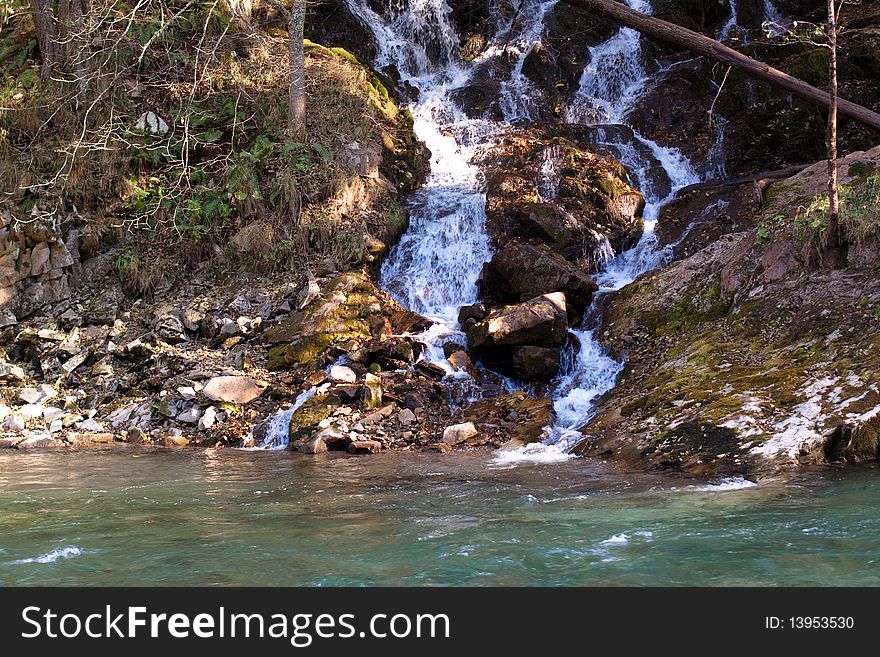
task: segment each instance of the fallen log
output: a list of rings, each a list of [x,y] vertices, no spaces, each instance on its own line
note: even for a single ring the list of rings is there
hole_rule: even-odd
[[[802,164],[793,166],[783,169],[762,172],[749,176],[727,179],[723,181],[723,186],[734,186],[753,183],[754,181],[771,180],[779,180],[791,177],[801,172],[813,164]]]
[[[768,65],[745,55],[709,37],[669,22],[634,10],[614,0],[562,0],[573,6],[600,14],[619,24],[633,29],[654,39],[677,45],[738,70],[752,77],[827,109],[831,106],[830,94]],[[840,114],[880,131],[880,114],[850,101],[839,99],[838,110]]]

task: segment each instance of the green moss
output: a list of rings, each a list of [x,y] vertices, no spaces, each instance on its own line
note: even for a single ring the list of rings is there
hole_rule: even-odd
[[[325,394],[313,397],[305,402],[291,417],[289,428],[289,439],[291,447],[308,439],[317,428],[319,423],[330,416],[341,403],[335,396]]]
[[[879,447],[880,449],[880,415],[875,417],[863,423],[852,430],[852,436],[850,442],[845,451],[845,453],[848,459],[858,461],[872,461],[877,460],[880,455]]]
[[[824,88],[828,86],[829,74],[829,66],[830,56],[827,48],[816,48],[794,57],[789,66],[790,74],[797,78],[807,82],[812,85],[817,87]]]
[[[850,178],[866,178],[878,170],[876,167],[866,162],[855,162],[848,167],[847,174]]]

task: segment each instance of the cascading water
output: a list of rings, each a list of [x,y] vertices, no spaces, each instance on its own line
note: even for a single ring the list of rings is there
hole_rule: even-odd
[[[485,197],[473,155],[516,121],[531,117],[535,89],[521,71],[527,56],[542,35],[544,17],[558,1],[525,0],[517,19],[502,27],[485,53],[473,63],[463,63],[457,58],[458,38],[448,19],[450,10],[445,0],[415,0],[391,5],[380,17],[365,0],[345,0],[349,8],[376,36],[378,69],[393,66],[404,83],[418,90],[417,100],[410,105],[416,133],[432,152],[431,171],[425,185],[410,199],[410,227],[382,267],[380,283],[404,306],[435,320],[435,326],[417,337],[428,345],[424,357],[452,372],[441,348],[448,341],[465,342],[456,320],[459,307],[477,301],[477,277],[491,253],[485,226]],[[617,256],[606,239],[600,241],[606,266],[596,277],[601,293],[616,290],[658,265],[664,256],[653,230],[660,208],[680,189],[699,180],[695,172],[681,152],[659,145],[626,126],[626,118],[640,96],[650,87],[651,77],[638,33],[625,27],[590,51],[590,62],[581,79],[580,88],[567,113],[568,122],[595,125],[596,145],[618,156],[645,197],[644,233],[637,245]],[[583,436],[579,430],[589,421],[598,397],[613,388],[623,365],[606,354],[587,320],[583,328],[572,331],[581,348],[568,356],[562,375],[555,382],[553,397],[557,420],[544,443],[499,453],[497,461],[539,460],[550,461],[568,457],[567,451]],[[454,101],[454,93],[467,85],[477,65],[499,55],[513,56],[510,77],[502,83],[498,103],[505,120],[470,119]],[[555,197],[558,178],[556,155],[551,147],[543,154],[539,195]],[[645,0],[625,0],[629,6],[650,14],[652,5]],[[265,439],[277,445],[283,441],[277,436]]]
[[[410,199],[410,226],[382,267],[380,282],[402,305],[435,320],[436,324],[419,338],[429,345],[425,357],[451,371],[440,347],[444,342],[464,340],[456,325],[459,307],[478,301],[476,282],[483,264],[492,257],[485,229],[485,198],[478,179],[478,170],[471,162],[479,137],[492,128],[483,122],[469,119],[452,100],[451,93],[467,83],[472,70],[457,59],[458,37],[448,20],[449,8],[444,0],[413,0],[405,6],[391,7],[387,16],[380,16],[363,0],[347,0],[348,8],[374,32],[379,51],[376,60],[379,69],[393,64],[404,82],[418,90],[418,99],[410,105],[416,133],[432,153],[430,173],[425,185]]]
[[[502,46],[488,49],[481,59],[502,54],[515,56],[513,68],[509,77],[502,82],[499,98],[499,106],[505,121],[512,122],[532,119],[534,114],[535,96],[535,89],[523,72],[526,59],[542,35],[545,15],[554,8],[558,0],[522,0],[515,18],[506,30],[507,35]],[[517,22],[523,23],[525,27],[517,34]]]
[[[624,27],[605,42],[590,49],[590,63],[584,71],[579,89],[567,113],[568,122],[605,126],[596,129],[596,145],[610,151],[622,162],[645,197],[644,233],[637,245],[610,260],[603,271],[596,276],[600,294],[619,289],[659,264],[666,253],[660,247],[653,229],[660,210],[681,188],[699,181],[699,177],[684,155],[676,149],[661,146],[628,127],[621,127],[636,101],[649,87],[651,81],[638,32]],[[591,308],[584,322],[585,328],[571,330],[580,347],[568,360],[556,384],[553,396],[557,420],[546,441],[498,454],[498,462],[505,463],[521,461],[552,461],[568,458],[571,447],[583,438],[580,430],[592,417],[597,399],[614,387],[624,364],[610,357],[595,336],[595,311]],[[646,14],[652,11],[651,4],[642,0],[626,0],[629,6]]]

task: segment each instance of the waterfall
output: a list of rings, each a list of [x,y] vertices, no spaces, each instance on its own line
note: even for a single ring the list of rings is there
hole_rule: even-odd
[[[522,72],[524,61],[541,35],[544,16],[558,1],[526,0],[517,20],[500,27],[492,46],[480,59],[466,64],[458,58],[459,39],[448,19],[450,10],[445,0],[411,0],[407,3],[393,3],[383,16],[378,15],[365,0],[345,0],[349,8],[375,34],[378,51],[375,63],[379,69],[394,65],[403,81],[418,89],[418,99],[411,104],[415,132],[431,151],[431,168],[426,184],[409,199],[410,226],[382,266],[379,283],[402,305],[437,322],[431,329],[415,337],[429,345],[423,356],[453,374],[441,348],[445,342],[467,343],[456,321],[459,308],[479,300],[476,283],[483,266],[492,256],[485,228],[485,196],[477,167],[472,163],[476,153],[509,126],[508,121],[529,117],[534,88]],[[468,84],[476,66],[490,57],[506,54],[515,58],[510,76],[503,84],[498,101],[506,120],[470,119],[455,102],[452,94]]]
[[[627,127],[619,130],[637,100],[652,84],[638,33],[628,28],[622,28],[605,42],[590,49],[590,63],[585,69],[577,92],[566,115],[568,122],[605,126],[597,129],[597,143],[617,156],[645,197],[644,234],[635,246],[610,260],[596,278],[601,294],[619,289],[660,264],[666,253],[659,245],[654,229],[660,210],[681,188],[699,181],[699,177],[685,156],[676,149],[662,146]],[[583,327],[570,331],[580,345],[575,355],[571,354],[555,384],[553,399],[557,420],[546,441],[498,454],[498,462],[536,461],[544,462],[569,458],[570,449],[583,438],[580,430],[593,416],[597,399],[615,386],[624,365],[609,356],[597,338],[594,323],[596,315],[595,306],[588,311]],[[652,6],[643,0],[626,0],[629,6],[645,13],[651,13]],[[660,185],[654,172],[659,167],[665,175]]]
[[[525,28],[518,35],[509,33],[517,28],[513,23],[508,29],[508,35],[505,40],[505,53],[516,57],[510,77],[502,82],[499,98],[499,106],[505,121],[514,122],[532,119],[535,91],[534,87],[522,71],[526,59],[540,39],[543,32],[545,14],[554,8],[558,0],[543,1],[539,0],[521,0],[522,4],[518,10],[519,22],[525,22]],[[496,48],[489,50],[488,55],[500,54]]]
[[[724,41],[728,39],[734,29],[738,27],[738,8],[736,0],[729,0],[729,4],[731,15],[722,28],[719,34],[719,40]]]
[[[522,71],[527,57],[542,36],[544,17],[558,1],[525,0],[517,19],[500,26],[490,48],[474,62],[464,63],[457,57],[458,39],[448,19],[450,9],[444,0],[411,0],[407,3],[395,2],[380,17],[365,0],[345,0],[349,8],[375,34],[378,51],[375,64],[380,68],[394,65],[403,81],[417,89],[419,98],[410,105],[417,134],[432,152],[431,170],[426,184],[409,199],[410,227],[382,267],[380,283],[403,305],[438,322],[418,338],[428,343],[426,357],[452,371],[442,354],[444,341],[465,342],[456,320],[459,307],[477,301],[476,281],[491,253],[485,229],[485,197],[473,156],[515,122],[532,117],[535,90]],[[664,256],[653,230],[661,207],[681,188],[700,180],[691,165],[678,150],[660,145],[628,128],[626,119],[639,97],[649,89],[653,81],[638,33],[624,27],[603,43],[590,49],[590,64],[584,69],[579,89],[566,114],[568,122],[595,125],[599,144],[619,158],[645,197],[644,234],[636,246],[616,256],[607,239],[599,241],[606,265],[597,278],[601,293],[616,290],[658,265]],[[596,338],[594,325],[589,321],[571,332],[581,347],[566,356],[563,371],[554,383],[553,397],[557,420],[544,443],[498,453],[499,462],[526,460],[551,461],[567,457],[570,447],[582,437],[580,430],[593,415],[597,398],[614,387],[623,365],[610,357]],[[509,77],[502,81],[498,101],[504,120],[470,119],[455,103],[454,92],[468,85],[476,65],[503,55],[511,65]],[[542,154],[539,194],[552,198],[558,185],[557,155],[551,147]],[[651,14],[652,4],[645,0],[625,0],[630,7]],[[589,310],[588,319],[595,319],[595,309]]]
[[[464,341],[456,323],[459,307],[478,301],[476,282],[483,264],[492,256],[485,230],[485,197],[472,158],[482,135],[492,130],[486,122],[469,119],[452,99],[452,92],[467,84],[473,68],[458,59],[459,38],[448,19],[450,9],[444,0],[412,0],[405,4],[395,3],[380,17],[365,0],[346,0],[349,9],[371,29],[376,38],[378,52],[375,64],[380,69],[394,65],[404,81],[418,90],[418,99],[408,107],[413,114],[415,132],[431,152],[431,168],[426,184],[409,199],[410,226],[383,265],[379,282],[401,305],[437,321],[436,325],[418,337],[430,345],[424,356],[452,372],[440,348],[445,341]]]

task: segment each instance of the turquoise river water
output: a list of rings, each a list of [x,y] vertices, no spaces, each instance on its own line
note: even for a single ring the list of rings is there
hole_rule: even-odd
[[[602,464],[579,459],[560,463],[501,465],[487,453],[451,455],[393,453],[362,457],[225,450],[178,450],[113,449],[70,453],[0,453],[0,585],[880,585],[880,477],[877,468],[813,471],[785,482],[743,487],[743,482],[709,482],[619,473]]]

